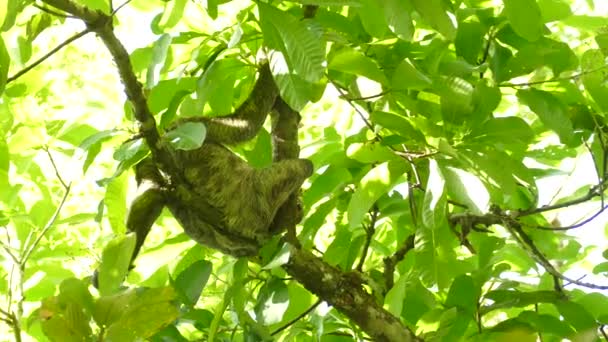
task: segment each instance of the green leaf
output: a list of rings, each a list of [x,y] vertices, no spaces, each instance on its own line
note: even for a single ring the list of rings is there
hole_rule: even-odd
[[[59,293],[58,298],[61,303],[77,303],[82,306],[85,311],[88,319],[90,318],[94,310],[93,298],[91,294],[88,290],[89,284],[84,282],[85,281],[75,278],[67,278],[61,282],[59,289]]]
[[[272,278],[270,281],[266,282],[259,292],[254,310],[256,315],[256,320],[262,324],[269,325],[281,322],[282,319],[289,305],[290,299],[288,289],[284,282],[280,279],[276,278]]]
[[[434,159],[430,159],[429,164],[429,174],[422,206],[422,222],[426,228],[432,229],[441,224],[441,222],[445,217],[446,196],[445,191],[445,179],[437,163]]]
[[[328,69],[335,70],[358,76],[364,76],[368,78],[384,85],[388,85],[388,80],[377,64],[374,60],[364,55],[360,52],[350,48],[343,48],[333,56],[328,65]]]
[[[270,47],[282,52],[291,72],[305,80],[312,83],[318,82],[324,74],[324,62],[325,50],[322,39],[306,26],[304,22],[294,16],[263,3],[258,3],[260,14],[260,23],[266,44]]]
[[[473,131],[467,138],[476,143],[485,144],[489,143],[494,144],[498,143],[511,145],[514,144],[522,144],[526,146],[532,142],[534,138],[534,132],[530,126],[522,119],[518,117],[513,116],[511,117],[504,117],[492,118],[479,128]]]
[[[349,145],[346,152],[347,157],[362,163],[379,163],[391,160],[397,159],[397,157],[391,150],[377,142],[371,142],[367,143],[354,143]]]
[[[385,34],[388,29],[388,25],[384,13],[383,4],[382,4],[375,0],[361,0],[362,6],[356,9],[359,16],[362,24],[366,32],[372,36],[378,38],[384,38]]]
[[[523,311],[517,318],[521,321],[531,325],[537,332],[547,334],[552,334],[563,338],[571,336],[574,332],[567,323],[554,316],[546,314],[539,314],[535,312],[529,311]]]
[[[542,16],[543,22],[547,23],[548,22],[559,21],[564,19],[572,15],[572,12],[570,8],[570,4],[564,0],[537,0],[540,11]]]
[[[545,126],[557,133],[562,143],[567,144],[572,143],[574,137],[572,124],[567,114],[566,106],[556,97],[551,93],[535,89],[531,89],[527,90],[517,90],[517,97],[533,111],[537,114],[540,119]]]
[[[79,303],[72,302],[64,303],[60,303],[58,297],[51,297],[43,300],[39,312],[43,333],[52,341],[61,341],[70,342],[89,341],[92,337],[92,332],[89,324],[89,320],[82,307]]]
[[[165,63],[167,56],[168,51],[171,45],[172,38],[171,35],[165,33],[154,43],[152,51],[152,58],[147,70],[146,84],[146,88],[150,89],[154,87],[158,82],[160,73]]]
[[[104,203],[108,210],[108,219],[113,232],[116,234],[123,234],[126,230],[126,218],[128,179],[127,175],[124,174],[113,179],[108,183],[104,199]]]
[[[288,103],[290,107],[297,111],[301,110],[309,101],[315,102],[321,97],[325,88],[325,84],[316,84],[308,82],[297,74],[284,72],[287,70],[287,65],[283,53],[276,52],[271,54],[271,67],[276,83],[279,88],[281,97]]]
[[[414,126],[405,116],[390,112],[378,111],[371,112],[370,120],[374,123],[392,131],[409,140],[413,140],[420,143],[425,143],[425,136],[417,129]]]
[[[514,31],[520,36],[529,41],[533,42],[537,40],[542,36],[544,28],[540,9],[535,0],[503,0],[506,15]]]
[[[196,87],[197,97],[197,104],[202,109],[205,103],[209,103],[214,115],[216,116],[228,114],[232,112],[233,96],[237,73],[235,71],[243,70],[243,63],[235,59],[230,58],[214,61],[205,72],[198,82]]]
[[[423,20],[429,24],[440,33],[448,40],[452,40],[455,38],[456,30],[443,5],[444,2],[440,0],[411,0],[411,2],[417,12],[419,13]]]
[[[483,25],[476,21],[467,21],[459,23],[454,43],[458,55],[463,57],[466,61],[475,66],[479,61],[480,55],[483,48],[485,31]]]
[[[399,182],[407,166],[400,160],[393,162],[386,162],[376,166],[367,173],[361,180],[355,192],[352,197],[348,206],[348,221],[350,229],[360,226],[366,214],[380,196],[384,194]]]
[[[306,5],[330,6],[336,6],[340,7],[345,6],[360,7],[361,5],[361,0],[295,0],[292,2],[300,3]]]
[[[10,57],[6,48],[4,41],[0,35],[0,94],[1,96],[4,92],[7,81],[10,64]]]
[[[22,11],[24,7],[25,0],[8,0],[8,2],[4,1],[0,3],[0,5],[3,5],[0,14],[0,19],[3,19],[2,24],[0,31],[5,32],[9,31],[15,23],[18,13]]]
[[[134,234],[129,234],[113,239],[104,249],[102,255],[102,260],[98,270],[98,277],[99,291],[101,295],[107,295],[116,293],[120,287],[129,269],[131,259],[135,246],[136,238]]]
[[[428,76],[424,74],[415,67],[411,63],[408,59],[404,59],[399,65],[395,71],[393,76],[392,83],[393,88],[401,90],[415,89],[422,90],[428,88],[432,85],[432,80]]]
[[[212,270],[212,265],[209,261],[203,260],[198,260],[192,264],[179,274],[177,276],[173,284],[175,289],[181,296],[183,298],[186,305],[193,306],[197,303],[203,289],[207,283]]]
[[[129,296],[127,304],[123,309],[120,319],[116,321],[107,328],[106,336],[106,340],[111,341],[133,341],[139,339],[145,339],[150,337],[172,322],[178,317],[179,313],[178,307],[174,303],[176,296],[175,291],[170,287],[156,288],[141,289],[137,291],[135,296]]]
[[[410,4],[406,1],[396,0],[386,0],[382,2],[382,6],[384,9],[384,15],[390,30],[401,39],[405,41],[410,41],[412,40],[415,29],[411,14],[412,9]]]
[[[206,126],[201,122],[185,122],[168,132],[163,137],[163,139],[171,144],[175,149],[184,150],[193,150],[201,147],[206,137]]]
[[[184,11],[188,1],[186,0],[173,0],[165,3],[165,8],[159,21],[158,25],[162,30],[166,30],[172,28],[180,22],[184,16]]]
[[[599,70],[605,67],[604,56],[600,50],[595,49],[591,49],[584,52],[581,61],[581,65],[584,70],[588,71],[597,70],[594,72],[587,72],[582,77],[583,84],[586,90],[599,107],[601,111],[605,112],[608,111],[608,88],[605,83],[605,77],[607,73],[606,69]]]
[[[444,175],[449,195],[457,202],[465,204],[470,211],[474,214],[482,215],[488,211],[490,202],[490,196],[485,186],[477,176],[469,172],[456,168],[450,167],[442,168],[442,174]]]
[[[564,318],[564,320],[578,332],[583,333],[589,330],[595,329],[597,325],[595,318],[581,305],[571,301],[563,300],[556,303],[555,304],[559,312]]]
[[[445,304],[448,307],[457,307],[464,310],[471,315],[475,313],[477,309],[477,305],[480,294],[480,288],[476,286],[472,278],[467,275],[462,275],[455,278],[449,290]]]

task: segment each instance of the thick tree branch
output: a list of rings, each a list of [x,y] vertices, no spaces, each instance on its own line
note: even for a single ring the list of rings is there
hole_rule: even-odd
[[[157,129],[156,122],[147,104],[147,100],[144,94],[142,86],[135,75],[126,49],[114,34],[112,24],[112,17],[99,11],[93,11],[70,0],[42,0],[47,4],[76,16],[86,23],[88,30],[96,32],[112,55],[117,67],[121,80],[125,87],[125,92],[134,109],[134,115],[140,126],[140,131],[147,143],[155,162],[174,180],[182,180],[181,172],[177,169],[172,151],[163,142]]]

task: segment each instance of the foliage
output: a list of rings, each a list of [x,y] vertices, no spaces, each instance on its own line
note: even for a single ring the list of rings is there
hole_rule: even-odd
[[[134,0],[121,5],[103,0],[0,0],[0,246],[1,340],[74,341],[133,341],[248,340],[323,341],[363,340],[384,327],[402,326],[424,340],[523,341],[608,340],[608,253],[604,190],[608,182],[607,87],[608,19],[600,14],[606,5],[601,0],[424,0],[164,1]],[[294,257],[294,250],[277,238],[267,245],[256,260],[235,259],[189,241],[168,212],[157,222],[134,270],[129,271],[127,259],[133,248],[133,237],[125,234],[125,215],[135,189],[129,168],[154,150],[142,119],[142,103],[131,102],[136,84],[119,85],[118,69],[127,62],[145,89],[147,107],[162,130],[178,117],[228,114],[248,96],[254,80],[252,66],[260,55],[267,55],[282,98],[303,117],[300,132],[302,156],[313,161],[316,170],[302,193],[304,218],[297,230],[301,246],[320,258]],[[82,31],[79,5],[111,15],[116,37],[130,49],[128,60],[114,60],[90,26]],[[272,162],[271,136],[264,130],[256,139],[233,149],[257,168]],[[163,137],[175,148],[188,149],[201,145],[206,129],[194,123]],[[363,322],[358,314],[375,305],[387,311],[376,323]],[[92,273],[99,267],[99,292],[90,285]],[[334,282],[332,288],[314,288],[314,280]],[[291,260],[308,260],[309,269],[290,264]],[[326,272],[326,278],[313,278],[317,271]]]

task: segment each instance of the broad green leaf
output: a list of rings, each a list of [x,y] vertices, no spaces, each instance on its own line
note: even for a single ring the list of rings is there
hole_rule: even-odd
[[[104,203],[108,210],[108,219],[113,232],[116,234],[123,234],[126,230],[125,221],[126,223],[128,178],[127,174],[124,174],[111,180],[107,186],[104,199]]]
[[[347,6],[360,7],[361,5],[361,0],[294,0],[294,2],[299,3],[306,5],[330,6],[340,6],[338,7]]]
[[[432,80],[428,76],[424,74],[415,67],[408,59],[404,59],[399,65],[395,71],[393,76],[392,83],[393,88],[401,90],[405,90],[412,89],[422,90],[428,88],[432,85]]]
[[[445,191],[445,179],[438,164],[434,159],[430,159],[429,164],[429,174],[423,201],[422,210],[422,222],[426,228],[432,229],[441,224],[441,222],[445,217],[446,196]]]
[[[158,25],[161,29],[166,30],[170,29],[177,25],[184,15],[184,11],[186,6],[188,2],[187,0],[176,0],[172,1],[166,2],[165,7],[159,22]]]
[[[1,96],[4,92],[8,76],[8,73],[10,65],[10,57],[7,50],[5,43],[0,35],[0,94]]]
[[[413,6],[423,19],[447,39],[452,40],[455,38],[456,30],[453,23],[444,8],[442,0],[410,0]]]
[[[460,340],[464,338],[468,327],[473,321],[473,316],[471,313],[465,312],[457,308],[445,310],[441,316],[438,332],[445,340],[452,341]]]
[[[93,316],[95,321],[98,325],[107,327],[120,320],[125,311],[129,305],[133,301],[137,294],[135,289],[129,289],[110,295],[102,296],[96,301]]]
[[[325,50],[322,39],[309,29],[304,22],[286,12],[281,11],[269,5],[262,3],[258,3],[260,14],[260,22],[266,43],[272,48],[276,49],[282,52],[291,72],[297,75],[308,82],[314,83],[319,81],[323,75],[324,71],[323,62],[324,62]]]
[[[154,43],[152,51],[152,59],[147,71],[146,84],[146,88],[150,89],[154,87],[158,82],[160,73],[165,63],[167,56],[168,51],[171,45],[172,38],[171,35],[165,33]]]
[[[120,287],[129,269],[132,254],[135,247],[136,238],[134,234],[128,234],[117,238],[109,242],[107,246],[103,250],[101,263],[98,270],[98,277],[99,291],[101,295],[108,295],[116,293]]]
[[[6,32],[14,26],[16,18],[19,12],[23,9],[23,5],[25,2],[25,0],[10,0],[6,1],[4,0],[0,2],[1,7],[0,11],[0,19],[3,19],[1,28],[0,29],[2,32]]]
[[[584,306],[574,302],[566,300],[563,300],[556,303],[554,303],[558,310],[561,315],[568,324],[573,327],[576,331],[581,333],[595,328],[597,324],[595,318],[586,310]]]
[[[58,297],[50,297],[42,301],[41,309],[38,311],[42,325],[42,329],[46,336],[52,341],[63,341],[68,342],[89,341],[92,337],[92,332],[89,324],[89,320],[80,304],[75,302],[61,303]]]
[[[202,110],[204,105],[208,103],[213,112],[214,116],[230,114],[232,111],[234,89],[237,72],[243,69],[243,63],[235,59],[222,59],[213,62],[198,81],[196,89],[197,97],[197,104]]]
[[[370,119],[373,123],[379,125],[400,135],[401,137],[421,143],[425,143],[425,137],[418,129],[414,128],[413,124],[405,117],[396,113],[380,111],[375,111],[371,113]]]
[[[293,73],[285,72],[288,68],[283,53],[273,53],[271,56],[271,67],[276,83],[279,88],[281,97],[288,103],[290,107],[297,111],[301,110],[309,101],[315,102],[321,97],[325,88],[325,84],[314,83],[310,83],[298,75]]]
[[[506,15],[514,31],[520,36],[529,41],[533,42],[537,40],[542,36],[544,28],[540,9],[536,1],[537,0],[503,0]]]
[[[531,325],[537,332],[547,334],[552,334],[563,338],[571,336],[574,332],[572,328],[565,322],[560,320],[558,317],[547,314],[539,314],[535,312],[529,311],[523,311],[518,317],[518,319]]]
[[[135,140],[130,140],[122,144],[115,150],[113,154],[113,158],[118,161],[124,162],[129,161],[135,158],[137,158],[140,153],[148,147],[145,144],[143,139],[137,139]]]
[[[391,150],[377,142],[371,142],[367,143],[354,143],[350,145],[347,149],[346,153],[347,157],[362,163],[366,163],[370,164],[375,163],[379,163],[391,160],[397,159],[397,156]]]
[[[379,2],[375,0],[361,0],[362,6],[357,8],[357,12],[361,20],[363,26],[367,33],[374,37],[379,38],[383,38],[388,30],[388,25],[386,19],[384,15],[384,5]]]
[[[604,56],[600,50],[591,49],[584,52],[582,57],[581,64],[583,70],[590,71],[597,70],[594,72],[586,72],[581,78],[586,91],[589,93],[602,112],[608,112],[608,88],[605,83],[605,77],[608,72],[606,69],[600,69],[605,67]]]
[[[135,296],[129,298],[128,306],[123,309],[123,313],[119,320],[115,322],[107,328],[106,340],[111,341],[133,341],[139,339],[145,339],[150,337],[172,322],[178,317],[179,313],[178,307],[174,302],[176,298],[176,294],[172,287],[165,287],[163,288],[148,288],[139,290]]]
[[[97,129],[87,124],[76,123],[76,124],[65,127],[59,131],[60,135],[56,136],[56,138],[69,143],[75,146],[79,146],[86,138],[95,134],[99,132]]]
[[[485,31],[483,25],[476,21],[466,21],[459,24],[454,42],[457,54],[462,57],[468,62],[474,65],[478,63],[483,48]]]
[[[351,173],[346,168],[330,165],[324,172],[313,180],[310,188],[305,191],[303,195],[303,203],[307,206],[311,206],[323,198],[324,196],[329,195],[341,189],[343,185],[351,181],[352,177]]]
[[[473,113],[473,93],[474,89],[472,85],[464,79],[456,77],[442,77],[434,83],[435,86],[439,91],[441,97],[440,100],[442,115],[445,121],[454,124],[461,124]]]
[[[535,89],[531,89],[527,90],[517,90],[517,97],[533,111],[537,114],[543,124],[549,129],[553,130],[559,137],[561,142],[565,144],[571,143],[574,137],[572,124],[567,114],[567,110],[564,104],[556,97],[551,93]]]
[[[399,182],[405,171],[406,165],[400,160],[393,162],[386,162],[376,166],[367,173],[361,180],[355,192],[352,197],[348,206],[348,220],[350,229],[359,227],[368,211],[380,196],[387,193],[391,188]]]
[[[403,308],[404,301],[406,294],[406,287],[408,282],[408,278],[406,276],[402,275],[395,283],[393,287],[388,291],[385,297],[384,302],[389,312],[398,317],[401,313]]]
[[[206,136],[206,126],[201,122],[185,122],[168,132],[163,137],[164,140],[169,142],[175,149],[182,150],[193,150],[202,146]]]
[[[204,4],[207,11],[207,14],[213,19],[217,19],[218,13],[218,4],[219,0],[207,0],[207,1],[202,4]]]
[[[388,80],[375,61],[360,52],[350,48],[343,48],[333,56],[328,65],[328,69],[340,71],[354,75],[360,76],[364,76],[368,78],[384,85],[388,85]]]
[[[526,146],[532,142],[534,138],[534,132],[530,126],[522,119],[518,117],[513,116],[511,117],[504,117],[492,118],[480,127],[472,132],[467,138],[476,143],[487,144],[504,144],[506,143],[510,145],[519,144]]]
[[[288,288],[282,280],[277,278],[272,278],[259,291],[255,307],[256,320],[262,324],[267,325],[273,324],[281,322],[282,318],[288,307],[290,301]]]
[[[148,104],[152,113],[159,113],[164,110],[169,108],[174,100],[174,98],[179,96],[183,93],[189,94],[195,91],[197,83],[196,79],[192,77],[184,77],[180,79],[175,79],[163,80],[157,83],[150,91],[148,98]]]
[[[600,292],[593,292],[591,293],[586,293],[581,297],[575,300],[578,304],[582,305],[595,319],[599,320],[600,317],[604,317],[608,318],[608,297]],[[601,323],[607,323],[605,320]]]
[[[526,43],[520,47],[517,53],[513,58],[509,60],[507,65],[510,70],[511,77],[528,74],[539,68],[546,67],[550,67],[555,75],[558,75],[564,71],[569,70],[575,70],[578,66],[578,58],[566,43],[543,37],[533,43]]]
[[[184,303],[189,306],[194,306],[197,302],[205,285],[206,285],[212,270],[212,264],[208,261],[204,260],[200,260],[195,262],[179,274],[177,276],[173,283],[173,285],[178,294],[185,300]]]
[[[34,41],[35,38],[52,24],[52,17],[49,13],[43,12],[33,16],[28,22],[26,32],[27,40],[30,42]]]
[[[537,0],[538,4],[542,17],[544,23],[562,20],[572,15],[572,12],[570,8],[570,4],[564,0]]]
[[[412,8],[408,1],[394,0],[385,0],[382,4],[385,18],[390,30],[401,39],[405,41],[410,41],[412,40],[415,29],[413,21],[411,17]]]
[[[82,306],[85,311],[87,318],[90,318],[93,312],[94,308],[93,298],[91,294],[88,290],[89,283],[85,283],[83,280],[75,278],[67,278],[60,283],[59,290],[60,292],[58,296],[60,303],[77,303]]]
[[[490,202],[490,196],[486,188],[477,176],[469,172],[459,169],[451,167],[442,168],[442,174],[444,175],[448,192],[451,198],[460,203],[465,204],[470,211],[475,214],[482,215],[488,211]]]
[[[487,119],[491,117],[494,111],[500,103],[502,94],[499,88],[494,86],[488,86],[484,80],[480,80],[475,86],[472,99],[474,108],[474,112],[473,116],[474,124],[481,124]]]
[[[456,278],[452,284],[449,290],[445,304],[448,307],[457,307],[464,310],[470,314],[474,314],[477,310],[477,305],[480,294],[480,289],[469,275],[463,275]]]

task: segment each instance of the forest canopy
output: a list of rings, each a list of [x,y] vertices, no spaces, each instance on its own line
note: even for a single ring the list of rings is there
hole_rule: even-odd
[[[603,0],[204,0],[0,0],[0,317],[0,340],[5,341],[590,341],[608,340],[608,235],[605,196],[608,183],[608,6]],[[161,206],[138,191],[134,165],[151,165],[164,201]],[[238,113],[259,113],[259,125],[244,136],[218,136],[215,124],[228,116],[236,127],[243,123]],[[151,231],[132,265],[130,258],[140,238],[129,233],[133,213],[142,208]],[[249,223],[235,220],[258,210],[263,213],[250,225],[267,231],[254,235],[246,253],[236,253]],[[221,153],[198,158],[206,147],[219,145]],[[225,155],[238,167],[215,169]],[[268,170],[279,170],[286,181],[272,180]],[[238,194],[236,182],[255,190]],[[249,195],[260,189],[270,193],[254,199]],[[263,201],[280,192],[281,201]]]

